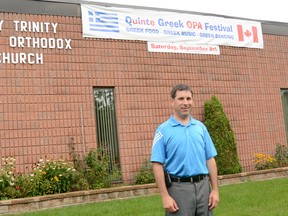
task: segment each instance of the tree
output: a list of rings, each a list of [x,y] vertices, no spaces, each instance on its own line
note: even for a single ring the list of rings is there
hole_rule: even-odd
[[[204,124],[205,124],[215,145],[218,154],[215,158],[218,168],[218,173],[219,175],[239,173],[243,171],[238,157],[237,150],[237,145],[235,139],[234,133],[230,125],[230,123],[225,113],[224,113],[222,105],[215,95],[210,98],[212,99],[205,102],[204,112],[205,118]]]

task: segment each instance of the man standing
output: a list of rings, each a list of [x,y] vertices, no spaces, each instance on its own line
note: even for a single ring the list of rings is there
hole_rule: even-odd
[[[193,94],[192,90],[189,86],[182,84],[178,84],[171,90],[171,103],[174,113],[168,120],[160,125],[157,129],[154,137],[151,158],[153,165],[153,170],[155,178],[162,200],[163,206],[166,212],[166,216],[172,215],[175,216],[209,216],[213,215],[213,209],[218,206],[219,198],[217,168],[216,162],[214,158],[217,154],[215,147],[205,125],[199,121],[192,118],[191,113],[193,105]]]

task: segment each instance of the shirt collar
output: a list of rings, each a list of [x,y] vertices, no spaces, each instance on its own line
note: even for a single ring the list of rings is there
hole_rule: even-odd
[[[175,119],[174,115],[171,115],[170,119],[169,120],[170,125],[173,127],[180,125],[183,125],[184,127],[184,125]],[[191,125],[196,124],[196,120],[190,115],[190,119],[188,124],[185,126],[190,126]]]

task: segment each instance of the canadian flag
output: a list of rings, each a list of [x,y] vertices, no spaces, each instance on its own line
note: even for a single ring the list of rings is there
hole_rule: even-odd
[[[243,28],[243,25],[237,25],[238,35],[239,41],[253,41],[253,43],[259,43],[257,27],[253,26],[247,28]]]

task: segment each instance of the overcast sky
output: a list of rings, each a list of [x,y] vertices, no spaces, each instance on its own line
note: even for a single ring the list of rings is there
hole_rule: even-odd
[[[123,1],[117,0],[107,0],[103,1],[99,0],[85,0],[88,1],[101,2],[117,4],[128,5],[133,5],[149,7],[164,8],[196,12],[208,13],[210,14],[231,16],[237,18],[245,18],[257,20],[273,21],[282,22],[288,23],[287,7],[284,0],[243,0],[239,1],[227,0],[200,0],[196,1],[188,0],[127,0]]]

